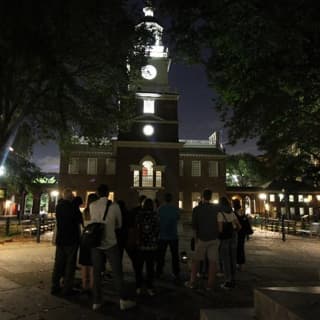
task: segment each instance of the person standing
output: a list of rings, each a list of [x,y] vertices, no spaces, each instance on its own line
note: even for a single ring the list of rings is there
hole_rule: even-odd
[[[249,235],[253,233],[249,220],[247,216],[241,208],[240,200],[235,198],[232,202],[235,215],[236,215],[241,226],[241,228],[238,232],[237,251],[237,256],[236,260],[237,262],[238,270],[242,271],[244,265],[246,261],[245,256],[245,241],[248,236]]]
[[[190,280],[185,283],[185,287],[194,288],[200,264],[200,261],[204,261],[206,257],[208,257],[209,263],[207,289],[210,290],[214,287],[218,256],[218,248],[219,244],[218,235],[218,226],[217,219],[218,207],[210,202],[212,197],[212,191],[208,189],[203,191],[203,201],[193,209],[192,218],[192,227],[194,232],[195,242],[195,252],[192,260]]]
[[[166,193],[164,197],[165,203],[158,209],[160,224],[159,244],[157,264],[157,269],[156,271],[157,277],[161,277],[165,263],[165,259],[166,251],[168,246],[170,247],[172,262],[172,272],[175,278],[175,280],[179,280],[180,275],[179,254],[178,226],[179,214],[179,209],[171,203],[172,201],[172,193]]]
[[[88,291],[93,289],[93,271],[91,255],[91,248],[90,248],[86,246],[82,243],[80,243],[79,262],[81,266],[82,287],[83,291],[90,292]],[[83,213],[84,214],[83,219],[84,226],[87,226],[91,221],[90,212],[89,208],[90,204],[98,199],[98,196],[94,193],[90,193],[87,200],[87,205]]]
[[[108,204],[109,189],[107,185],[103,184],[98,187],[97,192],[99,199],[91,203],[89,209],[90,207],[91,222],[103,223],[105,226],[104,230],[105,230],[103,238],[99,247],[92,249],[92,257],[94,281],[93,282],[93,310],[96,310],[100,308],[102,304],[102,279],[103,266],[105,259],[109,260],[112,270],[114,276],[115,286],[120,297],[120,309],[123,310],[136,306],[135,302],[127,299],[123,283],[123,276],[119,248],[117,244],[116,229],[121,228],[122,222],[120,209],[118,203],[112,203],[109,207]],[[104,218],[105,212],[107,217]]]
[[[223,233],[223,224],[227,223],[231,224],[231,232],[230,237],[226,238],[222,238],[220,241],[220,254],[224,275],[225,279],[225,283],[220,286],[224,289],[229,289],[235,287],[236,261],[237,239],[237,232],[242,228],[235,214],[232,210],[230,203],[226,197],[220,197],[220,210],[217,217],[218,221],[219,234]]]
[[[62,294],[66,296],[75,294],[76,292],[73,288],[74,277],[76,268],[77,251],[78,249],[80,238],[80,230],[79,226],[81,222],[79,215],[75,213],[73,202],[73,195],[71,189],[65,189],[63,195],[63,199],[60,199],[56,207],[56,222],[57,226],[56,243],[56,249],[54,266],[52,276],[52,281],[51,294],[59,294],[62,290]],[[63,288],[60,287],[60,282],[63,277]]]
[[[146,266],[146,278],[147,292],[150,296],[154,296],[155,294],[153,286],[154,272],[154,265],[158,246],[159,230],[159,219],[157,214],[154,210],[154,205],[152,199],[147,198],[144,202],[142,209],[138,213],[136,217],[136,223],[138,231],[138,247],[137,254],[136,291],[139,296],[141,293],[143,281],[143,269],[144,263]]]

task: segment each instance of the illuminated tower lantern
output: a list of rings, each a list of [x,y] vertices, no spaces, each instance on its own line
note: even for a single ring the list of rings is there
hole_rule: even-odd
[[[117,167],[121,168],[121,172],[117,172],[118,192],[120,197],[127,197],[128,191],[136,198],[138,194],[143,194],[153,199],[161,197],[161,193],[165,190],[173,192],[178,200],[179,151],[181,144],[178,140],[178,123],[177,106],[178,94],[170,88],[168,81],[168,74],[170,67],[170,61],[167,48],[165,48],[162,42],[163,27],[157,21],[154,16],[154,9],[150,6],[143,7],[144,17],[141,22],[154,33],[154,43],[146,48],[147,64],[141,68],[141,75],[137,83],[137,113],[130,131],[120,132],[115,143],[117,154]]]

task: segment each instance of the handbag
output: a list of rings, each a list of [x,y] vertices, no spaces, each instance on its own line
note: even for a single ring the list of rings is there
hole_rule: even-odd
[[[105,229],[105,223],[95,222],[87,225],[84,229],[81,238],[81,245],[88,248],[95,248],[100,246],[101,244],[102,239],[104,235]],[[105,221],[106,217],[110,204],[108,200],[105,212],[102,220]]]
[[[223,224],[223,228],[222,232],[219,233],[219,239],[222,240],[231,239],[233,235],[234,230],[232,222],[228,222],[223,212],[221,212],[223,216],[224,220]]]

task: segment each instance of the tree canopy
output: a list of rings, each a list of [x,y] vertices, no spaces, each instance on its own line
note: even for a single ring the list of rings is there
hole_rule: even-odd
[[[97,140],[102,137],[109,137],[117,127],[127,125],[128,116],[132,111],[134,94],[128,88],[144,61],[143,42],[148,35],[144,29],[135,27],[136,22],[126,6],[126,1],[114,0],[105,1],[101,0],[31,0],[27,1],[11,0],[2,0],[0,6],[0,146],[2,152],[15,142],[22,144],[21,153],[27,150],[26,146],[32,144],[35,139],[43,139],[50,138],[64,144],[72,135],[76,134]]]
[[[263,160],[259,158],[247,153],[242,153],[244,154],[232,155],[227,156],[226,163],[226,178],[228,186],[234,186],[245,187],[260,186],[266,182],[271,179],[266,166]]]
[[[220,0],[208,1],[202,0],[190,2],[162,0],[160,4],[163,11],[171,16],[170,40],[178,59],[185,59],[192,62],[200,62],[205,64],[210,84],[220,96],[220,101],[215,103],[229,133],[229,142],[233,144],[240,140],[258,138],[258,146],[272,157],[280,153],[284,156],[291,152],[293,146],[296,152],[291,155],[311,156],[320,161],[320,25],[318,17],[320,3],[308,0],[263,1],[249,0]]]

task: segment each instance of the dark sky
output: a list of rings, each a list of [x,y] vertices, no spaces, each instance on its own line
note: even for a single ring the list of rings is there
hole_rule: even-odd
[[[180,139],[207,139],[212,132],[222,130],[223,126],[214,108],[214,100],[213,102],[214,92],[207,86],[207,79],[203,67],[199,65],[187,66],[180,64],[172,64],[169,76],[169,80],[171,87],[176,89],[180,95],[178,104],[179,122],[180,127],[179,134]],[[59,150],[56,144],[51,141],[44,145],[37,144],[34,149],[33,159],[40,168],[45,172],[58,172],[59,168]],[[254,143],[241,144],[231,147],[226,145],[227,134],[223,130],[221,139],[226,148],[227,153],[231,154],[235,153],[246,152],[257,154],[257,150]]]

